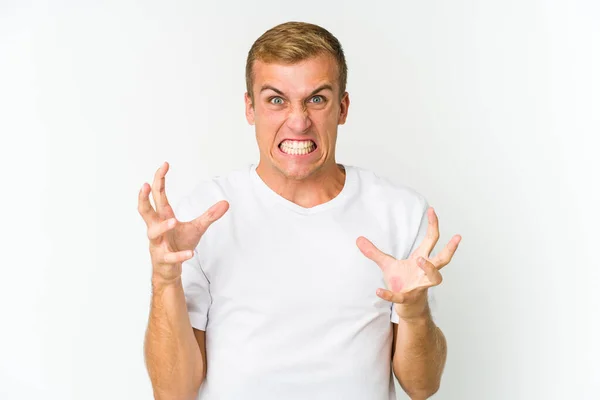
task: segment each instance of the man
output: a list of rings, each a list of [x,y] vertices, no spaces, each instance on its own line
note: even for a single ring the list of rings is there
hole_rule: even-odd
[[[145,346],[146,362],[156,399],[219,399],[327,399],[386,400],[395,398],[392,371],[412,399],[426,399],[438,390],[446,357],[446,341],[432,320],[428,304],[428,288],[442,283],[439,269],[449,263],[461,239],[457,234],[435,258],[429,258],[439,236],[437,217],[422,196],[408,187],[393,185],[362,168],[336,163],[337,126],[345,122],[350,100],[345,90],[347,69],[342,49],[336,38],[323,28],[305,23],[284,23],[264,33],[250,49],[246,68],[247,90],[245,97],[247,121],[255,126],[260,163],[199,184],[174,212],[165,195],[166,162],[156,173],[152,187],[144,183],[139,196],[139,210],[147,225],[153,269],[152,280],[153,294]],[[151,191],[156,211],[148,199]]]

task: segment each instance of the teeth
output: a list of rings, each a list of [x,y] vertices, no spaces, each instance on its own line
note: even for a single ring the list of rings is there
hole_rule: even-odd
[[[281,148],[284,153],[292,155],[304,155],[309,153],[313,151],[314,149],[314,147],[310,148],[300,149],[291,149],[284,146],[281,147]]]
[[[281,146],[286,146],[287,148],[294,149],[311,148],[309,147],[314,146],[314,142],[310,140],[302,141],[296,141],[286,140],[281,143]]]
[[[311,152],[315,149],[315,144],[311,140],[303,141],[294,141],[286,140],[281,143],[280,147],[286,154],[295,155],[302,155],[307,154]]]

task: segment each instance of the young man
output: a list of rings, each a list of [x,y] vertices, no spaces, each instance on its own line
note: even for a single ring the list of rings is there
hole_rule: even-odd
[[[422,195],[405,186],[393,185],[362,168],[336,163],[337,126],[345,122],[349,106],[344,55],[338,40],[322,27],[303,23],[285,23],[266,32],[252,45],[247,62],[246,118],[254,126],[260,154],[260,163],[199,184],[174,213],[165,194],[166,162],[157,170],[152,186],[144,184],[139,195],[139,210],[147,225],[153,269],[153,295],[145,346],[146,362],[156,399],[212,399],[298,399],[395,400],[392,371],[412,399],[426,399],[438,390],[446,358],[446,340],[431,318],[428,303],[428,288],[442,283],[439,269],[449,263],[461,238],[457,234],[436,257],[429,258],[439,236],[437,217]],[[151,191],[156,209],[149,202]]]

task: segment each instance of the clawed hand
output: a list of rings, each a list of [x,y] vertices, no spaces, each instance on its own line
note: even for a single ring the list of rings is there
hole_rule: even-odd
[[[156,172],[152,186],[144,183],[139,193],[138,200],[138,211],[146,224],[153,269],[153,282],[166,283],[176,280],[181,274],[181,263],[193,257],[193,252],[202,236],[212,223],[221,218],[228,209],[229,205],[226,201],[219,201],[204,213],[191,221],[182,222],[177,219],[167,197],[165,189],[165,176],[169,168],[169,164],[165,162]],[[151,192],[156,208],[152,206],[149,196]]]
[[[382,269],[384,276],[384,280],[388,289],[377,288],[377,295],[384,300],[395,303],[395,308],[399,317],[407,319],[421,316],[427,309],[427,291],[430,287],[439,285],[443,280],[439,270],[450,262],[461,240],[461,235],[454,235],[442,251],[432,259],[429,258],[439,238],[439,229],[437,216],[432,206],[427,211],[429,223],[426,236],[418,248],[406,260],[398,260],[378,249],[374,244],[364,237],[359,237],[356,242],[358,247],[365,256],[375,262]]]

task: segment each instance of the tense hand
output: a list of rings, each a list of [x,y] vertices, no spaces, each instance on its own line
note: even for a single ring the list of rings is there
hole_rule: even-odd
[[[408,319],[421,316],[427,311],[427,291],[429,287],[438,285],[443,281],[439,270],[450,262],[461,240],[461,235],[455,235],[441,252],[434,259],[429,258],[439,238],[439,229],[437,215],[431,206],[427,211],[429,223],[426,236],[417,249],[405,260],[398,260],[378,249],[374,244],[364,237],[358,237],[356,244],[365,256],[375,262],[382,269],[384,276],[384,280],[388,289],[377,289],[377,295],[382,299],[395,303],[395,308],[400,318]]]
[[[138,210],[146,224],[153,270],[152,275],[152,282],[160,284],[172,282],[181,277],[181,263],[193,257],[193,252],[205,232],[211,224],[223,216],[228,209],[229,205],[225,200],[218,202],[197,218],[188,222],[181,222],[176,219],[173,210],[168,201],[165,190],[165,176],[169,168],[169,164],[164,162],[155,174],[152,188],[148,183],[144,183],[139,193],[138,204]],[[151,191],[156,209],[154,209],[148,198]]]

